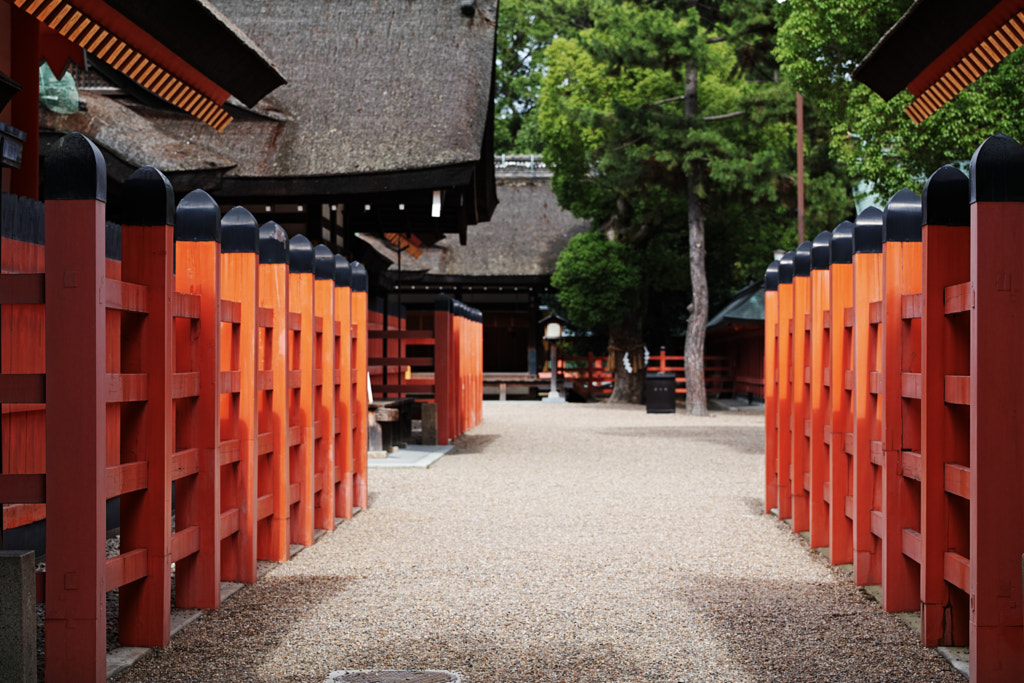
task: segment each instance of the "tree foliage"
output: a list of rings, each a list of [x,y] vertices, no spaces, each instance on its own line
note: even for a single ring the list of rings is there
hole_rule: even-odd
[[[590,27],[552,41],[546,50],[544,75],[536,118],[546,160],[554,169],[553,188],[561,205],[578,216],[593,219],[598,235],[586,238],[591,248],[628,249],[641,264],[643,292],[674,291],[679,298],[700,293],[701,284],[688,285],[681,276],[658,283],[650,264],[669,242],[683,255],[689,234],[689,268],[676,266],[676,275],[697,275],[693,283],[702,283],[706,248],[711,300],[721,303],[734,289],[760,277],[773,249],[795,243],[794,91],[779,79],[772,55],[774,0],[724,0],[720,2],[593,3],[590,8]],[[820,145],[811,147],[823,171],[807,191],[820,200],[818,211],[837,222],[852,210],[841,170],[834,169]],[[617,347],[635,346],[648,295],[616,301],[622,310],[608,310],[597,287],[588,294],[604,322],[625,321],[636,327],[618,328],[618,334],[633,337]],[[559,264],[554,283],[586,283],[572,268],[589,269],[574,246]],[[564,305],[584,314],[586,297],[584,288],[559,295]],[[707,317],[708,293],[692,302],[690,314]]]
[[[776,51],[783,73],[830,122],[830,149],[833,160],[848,167],[851,177],[862,181],[883,199],[905,186],[920,191],[924,178],[943,164],[967,160],[979,144],[995,131],[1022,138],[1024,122],[1018,115],[1024,105],[1024,91],[1019,87],[1024,56],[1016,52],[918,126],[902,112],[912,99],[905,91],[887,103],[864,85],[852,80],[852,71],[909,6],[913,0],[896,0],[884,3],[873,0],[790,0],[778,6],[780,25]]]

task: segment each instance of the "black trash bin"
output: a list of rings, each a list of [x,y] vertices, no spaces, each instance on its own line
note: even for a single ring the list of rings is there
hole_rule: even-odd
[[[647,372],[645,383],[645,400],[647,413],[675,413],[675,399],[676,373],[672,372],[657,373]]]

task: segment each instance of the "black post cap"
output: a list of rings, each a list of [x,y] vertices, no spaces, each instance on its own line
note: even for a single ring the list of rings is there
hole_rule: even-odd
[[[303,235],[299,234],[294,236],[289,240],[288,259],[289,270],[293,273],[313,273],[315,260],[313,246],[309,239]]]
[[[279,224],[273,221],[269,221],[261,226],[259,230],[259,249],[260,263],[267,264],[287,264],[289,248],[287,233]]]
[[[990,137],[977,148],[970,163],[970,197],[971,203],[982,201],[1001,202],[1024,202],[1024,148],[1007,135],[997,134]]]
[[[812,243],[811,255],[812,267],[813,270],[828,270],[831,264],[831,247],[833,236],[830,231],[821,231],[814,239]]]
[[[178,204],[176,212],[175,229],[175,241],[210,242],[221,242],[221,218],[219,205],[208,193],[201,189],[197,189],[188,193]]]
[[[335,254],[333,258],[334,260],[334,273],[335,285],[338,287],[351,287],[351,266],[348,260],[343,256],[339,254]]]
[[[859,214],[854,224],[854,253],[882,253],[882,238],[883,212],[876,207],[868,207]]]
[[[314,250],[314,269],[315,279],[333,280],[335,275],[334,271],[335,267],[334,255],[330,248],[322,244],[318,244]]]
[[[779,273],[779,284],[791,284],[793,280],[795,267],[794,265],[795,253],[794,251],[787,251],[780,260]]]
[[[452,308],[452,298],[445,294],[440,293],[435,296],[435,303],[434,307],[435,311],[440,311],[451,312]]]
[[[106,202],[107,196],[107,176],[105,160],[97,146],[91,140],[76,132],[63,136],[52,153],[44,159],[44,172],[46,199],[53,200],[95,200]]]
[[[922,238],[922,205],[921,198],[915,193],[908,189],[902,189],[895,194],[886,205],[883,215],[883,240],[887,242],[920,242]]]
[[[351,287],[354,292],[368,292],[368,273],[364,265],[357,261],[351,263]]]
[[[970,226],[970,181],[967,175],[952,165],[944,165],[932,174],[925,183],[922,198],[922,221],[923,225],[948,226]]]
[[[800,244],[795,252],[794,261],[794,277],[805,277],[810,275],[811,269],[811,259],[812,243],[809,241],[805,241]]]
[[[170,182],[162,172],[151,166],[143,166],[134,171],[125,181],[123,185],[124,208],[122,213],[124,225],[137,226],[165,226],[173,224],[175,211],[173,189]]]
[[[779,282],[779,271],[780,261],[775,259],[766,269],[764,279],[766,291],[777,291]]]
[[[851,264],[854,250],[853,238],[855,225],[848,221],[843,221],[833,230],[830,251],[830,259],[832,264]]]
[[[259,253],[259,228],[257,220],[250,211],[240,206],[235,206],[224,215],[221,221],[222,253]]]

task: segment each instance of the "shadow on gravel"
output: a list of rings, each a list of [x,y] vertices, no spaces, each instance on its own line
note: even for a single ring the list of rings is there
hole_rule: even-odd
[[[595,430],[594,434],[615,437],[668,439],[707,443],[722,446],[730,447],[743,454],[764,454],[764,425],[740,426],[736,425],[720,426],[710,425],[706,427],[682,426],[663,426],[599,429]]]
[[[291,635],[299,621],[322,608],[320,604],[345,589],[354,579],[333,576],[275,577],[271,574],[238,592],[217,610],[205,612],[201,618],[178,633],[167,648],[156,649],[127,670],[108,680],[119,683],[138,681],[274,681],[325,680],[328,672],[312,680],[308,674],[282,678],[261,676],[260,668]]]
[[[895,616],[884,613],[879,605],[859,592],[853,584],[812,583],[786,580],[767,581],[722,578],[710,575],[681,575],[670,597],[693,606],[718,640],[726,645],[730,659],[754,681],[803,682],[839,682],[928,681],[946,683],[963,683],[963,679],[936,651],[925,648],[918,642],[917,635]]]
[[[500,439],[500,435],[492,434],[488,434],[476,435],[467,433],[460,436],[453,442],[455,447],[449,455],[479,454],[483,452],[493,443]]]

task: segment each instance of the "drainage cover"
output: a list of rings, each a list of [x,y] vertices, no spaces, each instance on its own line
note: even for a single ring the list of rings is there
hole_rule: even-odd
[[[461,683],[461,678],[457,673],[444,671],[375,670],[370,671],[342,671],[332,672],[325,683]]]

